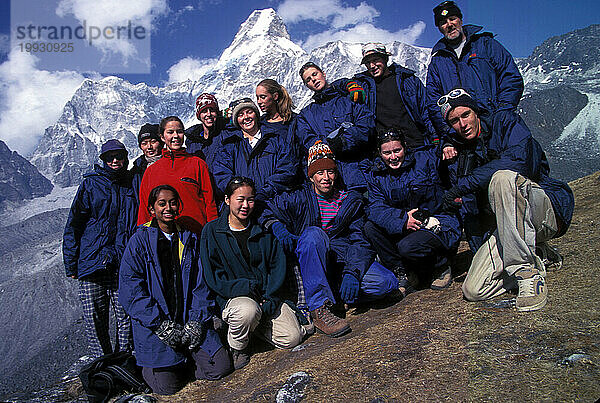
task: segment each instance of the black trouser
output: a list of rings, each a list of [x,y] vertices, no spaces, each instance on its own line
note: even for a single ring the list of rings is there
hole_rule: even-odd
[[[192,379],[190,366],[185,365],[178,365],[178,366],[159,368],[154,368],[142,367],[142,373],[143,377],[154,393],[162,395],[170,395],[174,394],[183,388]],[[231,360],[228,352],[226,348],[222,347],[211,357],[205,351],[201,349],[191,354],[192,358],[195,363],[194,375],[195,379],[217,380],[227,375],[233,371]]]
[[[371,221],[367,221],[364,226],[364,234],[376,251],[382,264],[386,267],[395,272],[404,271],[413,271],[421,276],[446,267],[448,263],[448,251],[441,242],[434,234],[427,230],[421,230],[413,231],[407,234],[393,235],[388,234],[385,230]]]

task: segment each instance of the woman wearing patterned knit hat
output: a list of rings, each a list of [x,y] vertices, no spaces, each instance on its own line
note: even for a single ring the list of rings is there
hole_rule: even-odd
[[[262,125],[259,119],[259,110],[255,103],[249,98],[243,98],[235,101],[231,104],[232,114],[232,120],[235,130],[228,130],[223,132],[223,147],[215,161],[213,173],[218,187],[223,193],[227,184],[232,177],[239,176],[250,177],[256,184],[257,192],[256,196],[258,200],[266,200],[293,187],[296,179],[299,165],[293,147],[288,137],[288,131],[282,126]]]
[[[303,284],[300,288],[304,290],[307,308],[316,328],[331,337],[340,336],[350,331],[349,323],[331,313],[331,308],[336,302],[355,303],[378,299],[398,289],[398,282],[393,273],[374,260],[375,254],[363,235],[364,216],[362,196],[359,192],[341,190],[336,182],[338,175],[335,158],[329,146],[318,140],[309,150],[308,165],[308,176],[310,181],[303,189],[281,195],[269,201],[260,221],[265,227],[270,229],[283,245],[288,254],[297,258]]]
[[[214,161],[221,147],[221,133],[225,125],[224,119],[219,108],[218,102],[213,94],[203,93],[196,98],[196,116],[200,123],[190,127],[185,131],[186,139],[186,148],[187,152],[204,159],[208,166],[210,172],[212,172]]]

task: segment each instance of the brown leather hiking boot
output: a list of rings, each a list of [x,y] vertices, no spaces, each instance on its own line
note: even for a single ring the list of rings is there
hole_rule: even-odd
[[[324,303],[324,305],[310,312],[315,328],[330,337],[338,337],[351,331],[350,325],[345,320],[334,315],[330,310],[328,305]]]

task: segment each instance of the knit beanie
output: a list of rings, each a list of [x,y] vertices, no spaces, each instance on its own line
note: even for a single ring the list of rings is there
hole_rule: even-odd
[[[151,124],[145,123],[141,128],[138,134],[138,145],[140,146],[143,141],[147,139],[155,139],[162,142],[159,133],[159,124]]]
[[[362,45],[362,55],[361,64],[364,64],[366,59],[370,56],[376,54],[374,55],[379,55],[383,57],[387,60],[391,54],[386,49],[385,44],[372,42],[368,43]]]
[[[451,91],[446,95],[442,96],[438,101],[438,106],[440,106],[441,113],[444,120],[447,120],[449,114],[455,107],[461,106],[468,107],[474,111],[479,114],[480,113],[480,109],[475,100],[463,89],[458,88]]]
[[[457,5],[452,1],[444,1],[433,9],[435,25],[438,26],[447,18],[451,16],[455,16],[461,19],[463,18],[461,11]]]
[[[320,140],[317,140],[313,146],[311,146],[308,152],[308,164],[307,174],[310,179],[316,172],[327,169],[336,169],[335,156],[328,145]]]
[[[196,117],[200,120],[200,113],[204,110],[209,107],[214,107],[218,112],[219,108],[217,100],[213,94],[203,93],[197,97],[196,102]]]
[[[258,108],[254,102],[249,98],[241,98],[231,103],[230,107],[232,108],[232,122],[235,127],[240,128],[240,127],[237,121],[237,118],[242,109],[246,108],[250,108],[254,110],[258,120],[260,117],[260,112]]]

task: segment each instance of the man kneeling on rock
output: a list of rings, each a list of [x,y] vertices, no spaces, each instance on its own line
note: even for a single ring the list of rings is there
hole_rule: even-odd
[[[543,150],[521,118],[513,111],[498,111],[490,115],[478,105],[464,89],[454,89],[438,100],[442,115],[457,133],[449,140],[459,153],[450,167],[450,175],[453,186],[443,195],[444,209],[460,209],[460,214],[471,248],[475,254],[462,288],[465,298],[470,301],[486,300],[497,296],[518,285],[516,307],[518,311],[531,311],[541,309],[547,302],[547,290],[545,282],[546,271],[541,259],[536,253],[536,247],[544,247],[547,240],[561,236],[565,233],[571,221],[574,205],[573,193],[567,184],[549,177],[549,165]]]
[[[335,158],[330,148],[319,140],[309,150],[308,163],[308,177],[310,181],[303,189],[280,195],[269,201],[261,219],[264,226],[271,229],[273,233],[283,245],[289,256],[293,254],[298,262],[307,306],[316,328],[331,337],[340,336],[350,331],[350,326],[345,320],[334,315],[330,310],[338,300],[350,304],[378,299],[398,289],[398,280],[393,273],[374,260],[375,254],[363,235],[364,218],[362,195],[354,190],[343,191],[336,182],[338,175]]]

